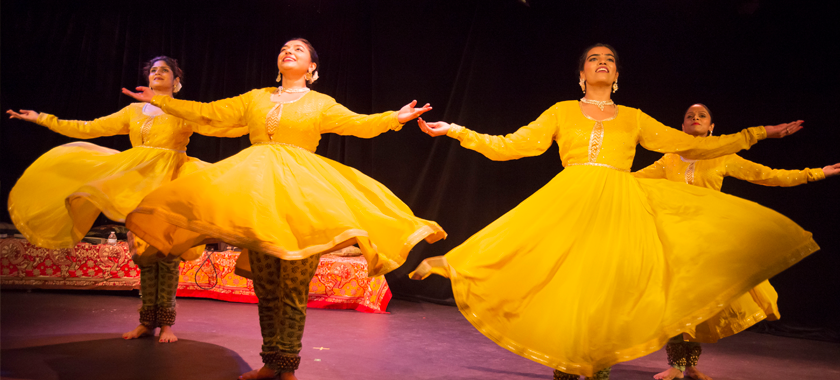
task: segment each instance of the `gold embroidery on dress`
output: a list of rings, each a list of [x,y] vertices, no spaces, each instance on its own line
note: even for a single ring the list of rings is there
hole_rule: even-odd
[[[596,122],[590,136],[589,149],[589,162],[596,162],[601,149],[602,148],[604,131],[603,124],[601,121],[596,121]]]
[[[589,154],[588,161],[593,164],[597,159],[603,144],[604,130],[603,122],[614,120],[618,115],[619,109],[617,105],[615,107],[615,112],[612,116],[602,120],[596,120],[585,113],[579,103],[579,109],[584,117],[595,122],[593,129],[590,135],[589,150]]]
[[[278,127],[281,116],[284,103],[277,103],[268,113],[266,117],[266,131],[270,139],[276,131]]]
[[[141,144],[145,144],[148,138],[152,128],[155,118],[155,116],[152,116],[144,122],[140,130],[140,132]]]
[[[686,170],[685,177],[685,182],[688,184],[693,185],[695,180],[695,166],[696,162],[691,162],[687,168]]]

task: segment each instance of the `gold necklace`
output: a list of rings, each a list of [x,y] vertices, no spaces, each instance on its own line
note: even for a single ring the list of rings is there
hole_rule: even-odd
[[[591,104],[595,105],[602,111],[603,111],[605,106],[612,105],[616,104],[611,100],[603,101],[599,101],[587,99],[586,98],[582,98],[581,97],[580,102],[587,104]]]
[[[281,86],[277,89],[277,94],[288,93],[304,93],[309,91],[311,90],[307,87],[297,88],[293,88],[287,89]]]

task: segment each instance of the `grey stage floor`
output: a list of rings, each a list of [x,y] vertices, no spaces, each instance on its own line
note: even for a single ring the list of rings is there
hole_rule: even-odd
[[[0,295],[0,374],[3,379],[234,379],[242,372],[261,366],[259,354],[261,341],[255,305],[196,299],[180,299],[175,330],[181,340],[173,344],[161,344],[150,338],[128,341],[121,339],[119,334],[136,326],[138,299],[126,293],[4,290]],[[390,303],[388,316],[347,311],[311,309],[303,341],[302,362],[297,374],[301,380],[340,379],[435,379],[505,379],[518,380],[551,379],[551,370],[500,348],[473,329],[454,307],[394,300]],[[840,344],[812,341],[745,332],[716,344],[705,345],[700,367],[716,380],[757,379],[840,379]],[[653,374],[666,368],[665,354],[662,350],[646,357],[617,365],[611,378],[617,380],[652,379]]]

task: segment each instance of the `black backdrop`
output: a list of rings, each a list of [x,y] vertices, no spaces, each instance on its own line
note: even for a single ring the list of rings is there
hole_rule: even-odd
[[[691,103],[702,102],[711,107],[719,133],[730,133],[749,126],[805,119],[805,130],[790,138],[763,142],[741,156],[777,168],[821,167],[838,161],[838,49],[834,13],[826,5],[762,0],[686,1],[574,1],[454,0],[377,1],[347,0],[275,1],[82,1],[2,0],[1,109],[23,108],[52,113],[67,119],[90,119],[115,112],[132,101],[118,90],[145,83],[138,71],[143,60],[163,53],[179,59],[186,74],[181,98],[207,102],[275,84],[277,52],[288,37],[307,37],[321,54],[321,78],[315,88],[360,113],[394,110],[414,99],[434,105],[426,120],[454,121],[486,133],[505,134],[532,120],[556,101],[580,98],[575,64],[583,48],[597,41],[616,46],[623,61],[616,102],[639,108],[668,125],[679,126],[683,112]],[[426,137],[412,121],[399,133],[391,132],[371,140],[325,135],[318,153],[358,168],[388,186],[420,216],[438,221],[449,233],[449,239],[432,245],[422,243],[413,251],[406,265],[387,277],[396,296],[451,302],[449,282],[439,277],[416,283],[404,275],[424,257],[443,254],[539,189],[562,169],[555,147],[540,157],[498,163],[459,147],[453,139]],[[829,336],[840,330],[840,256],[838,178],[794,188],[767,188],[728,178],[722,190],[766,205],[792,218],[813,233],[822,250],[772,280],[779,293],[783,320],[775,328],[811,328]],[[70,139],[33,124],[3,119],[0,128],[0,194],[5,200],[14,181],[40,154]],[[194,135],[188,154],[212,163],[249,146],[247,138],[219,139]],[[131,147],[126,136],[93,139],[94,143],[118,149]],[[639,149],[634,170],[657,160],[659,155]],[[0,221],[10,222],[5,208]]]

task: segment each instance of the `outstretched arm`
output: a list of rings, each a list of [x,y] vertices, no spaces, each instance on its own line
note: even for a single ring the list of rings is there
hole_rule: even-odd
[[[59,119],[53,115],[45,113],[40,113],[30,110],[20,110],[20,113],[9,110],[6,113],[10,115],[10,119],[19,119],[39,124],[48,128],[58,133],[75,138],[86,139],[106,136],[110,136],[129,133],[129,121],[128,107],[127,107],[111,115],[95,119],[91,121],[69,120],[63,120]]]
[[[428,123],[421,119],[417,122],[423,131],[433,137],[445,135],[459,140],[463,147],[479,152],[491,160],[500,161],[511,160],[529,156],[536,156],[542,154],[550,147],[556,136],[557,130],[556,111],[554,106],[543,113],[538,119],[510,134],[504,136],[481,134],[456,124],[451,124],[444,122],[438,122]]]
[[[753,183],[768,186],[775,186],[788,187],[795,186],[824,179],[828,176],[825,169],[815,169],[807,168],[803,170],[789,170],[773,169],[768,167],[745,159],[737,155],[733,155],[726,158],[726,175]],[[835,175],[834,171],[840,171],[840,163],[833,166],[827,166],[827,170],[831,175]],[[837,169],[833,169],[836,165]]]
[[[637,118],[640,130],[639,138],[641,145],[650,150],[665,153],[675,153],[687,159],[709,159],[735,153],[741,150],[748,149],[760,140],[767,138],[779,138],[789,136],[802,128],[802,120],[772,126],[747,128],[736,134],[718,136],[700,137],[692,136],[681,131],[666,126],[642,112],[638,112]]]
[[[319,131],[323,133],[334,133],[342,135],[350,135],[365,138],[371,138],[390,130],[399,131],[405,123],[418,117],[433,108],[427,103],[422,107],[416,107],[416,99],[395,112],[391,111],[377,114],[366,115],[355,113],[330,98],[331,104],[324,109],[321,115]]]
[[[123,94],[127,95],[139,101],[150,103],[160,108],[168,114],[199,124],[215,128],[229,128],[233,125],[246,125],[245,113],[253,96],[253,91],[234,97],[207,103],[175,99],[165,95],[156,95],[149,87],[137,87],[138,93],[132,92],[124,88],[122,90]]]

